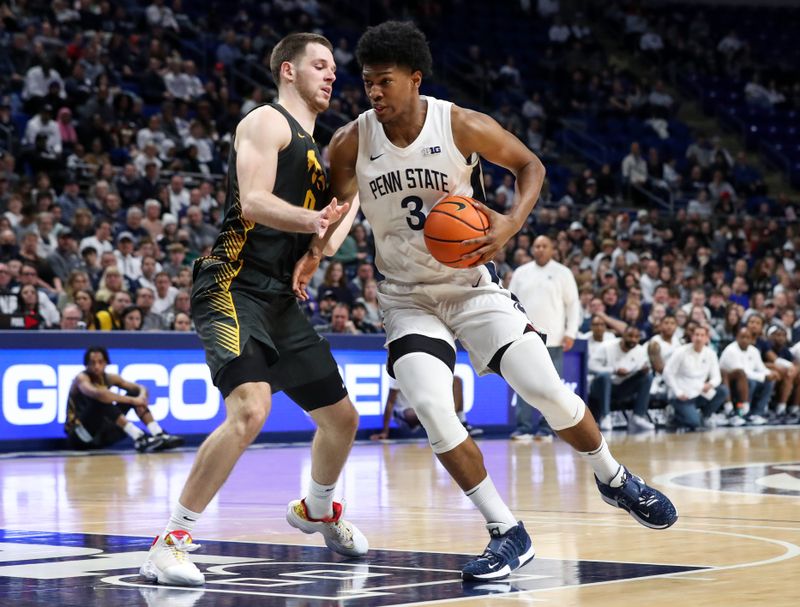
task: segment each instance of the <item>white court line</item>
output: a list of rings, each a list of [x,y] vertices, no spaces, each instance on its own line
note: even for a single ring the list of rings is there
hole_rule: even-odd
[[[679,489],[714,493],[722,495],[728,494],[735,495],[783,498],[787,498],[797,500],[799,495],[788,495],[772,493],[751,491],[735,491],[702,487],[692,486],[674,482],[673,479],[684,476],[744,468],[786,465],[796,465],[800,463],[796,461],[790,461],[788,462],[767,462],[743,464],[731,466],[716,466],[678,473],[667,473],[658,475],[651,480],[655,484],[660,484],[669,487]]]

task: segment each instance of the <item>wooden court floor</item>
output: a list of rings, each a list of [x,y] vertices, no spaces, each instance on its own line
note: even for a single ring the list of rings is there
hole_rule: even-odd
[[[475,589],[461,585],[457,571],[465,556],[481,552],[487,540],[481,517],[434,460],[426,442],[356,443],[336,493],[347,500],[347,515],[370,539],[372,554],[362,562],[330,557],[318,535],[306,536],[290,528],[284,520],[285,504],[303,493],[311,469],[307,445],[257,446],[247,451],[227,483],[194,530],[211,579],[204,590],[157,589],[143,583],[134,570],[153,535],[161,531],[193,460],[193,450],[145,455],[130,452],[72,457],[57,455],[0,459],[0,605],[115,605],[198,607],[209,605],[371,606],[376,605],[549,605],[600,606],[626,604],[657,606],[765,605],[773,607],[800,606],[800,427],[790,427],[722,429],[700,434],[609,435],[609,444],[619,460],[673,498],[681,519],[667,531],[649,530],[600,500],[590,471],[563,442],[517,444],[505,439],[479,440],[495,484],[531,533],[538,556],[510,579]],[[246,563],[225,568],[240,556]]]

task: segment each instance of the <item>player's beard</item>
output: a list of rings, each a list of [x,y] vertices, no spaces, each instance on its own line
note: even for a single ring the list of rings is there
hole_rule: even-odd
[[[318,113],[328,110],[330,98],[325,98],[320,88],[320,84],[305,77],[300,73],[298,76],[296,87],[298,92],[309,108]]]

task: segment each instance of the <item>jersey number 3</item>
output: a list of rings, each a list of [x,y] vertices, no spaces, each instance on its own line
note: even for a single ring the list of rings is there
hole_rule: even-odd
[[[426,218],[425,214],[421,210],[423,207],[423,202],[421,198],[416,196],[408,196],[401,201],[401,205],[404,209],[408,209],[409,215],[406,219],[407,223],[412,230],[418,231],[423,229]]]

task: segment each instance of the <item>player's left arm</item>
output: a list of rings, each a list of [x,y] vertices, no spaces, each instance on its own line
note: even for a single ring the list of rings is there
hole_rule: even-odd
[[[463,242],[467,246],[475,244],[482,245],[476,250],[464,255],[463,258],[471,258],[477,253],[481,256],[474,265],[486,263],[524,226],[539,197],[545,176],[545,168],[540,159],[517,138],[488,115],[463,108],[453,106],[451,114],[452,131],[456,146],[466,158],[475,152],[488,161],[508,169],[516,176],[516,191],[512,207],[506,214],[496,213],[481,203],[476,204],[489,218],[489,232],[484,236]]]

